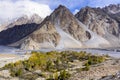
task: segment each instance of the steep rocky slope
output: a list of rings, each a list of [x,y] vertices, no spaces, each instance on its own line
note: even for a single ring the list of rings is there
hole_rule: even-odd
[[[56,9],[55,10],[52,14],[51,13],[50,20],[56,27],[59,27],[64,31],[69,34],[76,39],[80,41],[85,41],[90,39],[91,37],[89,32],[88,32],[84,29],[84,25],[80,22],[77,21],[77,20],[69,10],[65,7],[61,5]]]
[[[115,4],[117,5],[113,4],[108,5],[110,6],[105,6],[103,9],[104,11],[108,13],[115,14],[120,13],[120,4]]]
[[[9,21],[5,23],[3,23],[0,27],[0,31],[5,30],[9,28],[11,28],[17,25],[29,24],[33,23],[40,24],[42,22],[42,18],[38,15],[36,14],[34,14],[30,16],[24,15],[17,19],[10,22]]]
[[[111,17],[116,20],[119,24],[120,27],[120,4],[114,5],[116,4],[111,4],[111,5],[104,7],[103,10]]]
[[[28,36],[27,37],[21,44],[21,48],[24,49],[33,49],[48,48],[54,48],[58,43],[60,39],[60,36],[57,32],[55,28],[51,22],[46,19],[45,18],[45,22],[44,20],[41,25],[39,25],[37,30],[32,33]]]
[[[65,7],[61,5],[56,9],[54,9],[56,10],[41,23],[40,28],[33,32],[29,37],[29,39],[25,40],[28,42],[25,42],[22,44],[22,48],[25,47],[29,46],[31,44],[31,49],[38,48],[36,49],[43,48],[58,48],[56,49],[65,48],[78,48],[82,47],[82,43],[80,42],[85,41],[86,41],[90,39],[91,37],[90,33],[88,32],[83,28],[84,26],[78,21],[77,20],[69,10]],[[34,43],[38,45],[36,46],[32,45],[33,43],[34,45]],[[29,45],[26,45],[26,43],[29,44]],[[31,42],[32,40],[32,43]]]
[[[107,40],[111,43],[111,47],[119,47],[120,45],[119,39],[120,33],[120,29],[119,22],[115,19],[109,15],[108,16],[107,12],[104,12],[106,11],[100,8],[96,8],[84,7],[86,8],[82,8],[75,16],[78,20],[84,23],[89,29],[95,33],[96,33]],[[118,11],[117,9],[116,11]]]
[[[92,8],[88,7],[84,8],[74,16],[65,6],[60,5],[58,8],[56,8],[50,16],[47,16],[41,23],[41,19],[36,15],[32,16],[30,19],[25,16],[19,19],[13,23],[8,26],[11,27],[1,32],[0,33],[0,45],[14,46],[23,49],[37,50],[43,48],[61,49],[70,48],[93,48],[118,47],[119,45],[119,25],[117,21],[109,16],[108,14],[104,12],[105,11],[99,8]]]
[[[17,25],[12,28],[8,28],[7,30],[4,30],[0,32],[0,45],[7,45],[15,42],[23,38],[31,33],[35,30],[37,29],[38,24],[32,23],[30,24]]]
[[[2,26],[0,27],[4,27],[4,30],[0,32],[0,45],[8,45],[13,43],[23,38],[31,33],[35,30],[36,30],[39,24],[41,23],[42,19],[36,14],[32,15],[31,17],[29,17],[25,15],[19,18],[15,21],[14,21],[11,23],[5,26],[6,25]]]
[[[40,28],[30,35],[28,39],[24,40],[26,41],[20,44],[22,44],[22,48],[24,49],[30,46],[32,46],[29,48],[33,49],[48,48],[60,49],[71,48],[99,48],[105,46],[103,47],[109,46],[109,42],[107,40],[96,34],[95,34],[90,30],[82,23],[76,19],[72,13],[64,6],[60,5],[59,7],[54,10],[52,14],[45,19],[41,24]],[[48,28],[50,27],[54,27],[51,29],[53,29],[52,31],[50,30],[45,30],[46,24]],[[53,37],[49,35],[50,34],[54,32],[55,30],[55,33],[51,35],[53,35],[57,33],[59,35]],[[45,23],[48,21],[50,24]],[[41,34],[46,36],[42,37],[44,36],[41,36]],[[26,45],[26,43],[28,44],[30,45]],[[48,31],[49,31],[51,32],[49,33]],[[47,33],[46,35],[44,34]]]

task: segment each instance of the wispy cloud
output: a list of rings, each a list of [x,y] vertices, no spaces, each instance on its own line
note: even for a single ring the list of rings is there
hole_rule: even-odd
[[[102,7],[106,5],[113,4],[115,4],[120,3],[120,0],[0,0],[0,20],[5,20],[5,19],[18,17],[24,14],[30,15],[31,14],[36,13],[38,14],[43,18],[50,14],[52,11],[53,10],[61,4],[65,6],[71,10],[71,13],[72,11],[75,15],[76,11],[77,13],[79,9],[86,6],[97,7]]]
[[[79,5],[79,7],[83,5],[84,5],[85,1],[86,0],[31,0],[34,1],[45,4],[49,5],[51,8],[51,9],[55,10],[54,9],[61,4],[65,6],[71,10],[71,11],[75,10]]]
[[[103,7],[110,4],[116,4],[120,3],[120,0],[33,0],[31,1],[36,1],[36,2],[45,4],[49,5],[52,10],[54,10],[57,6],[61,4],[66,6],[68,8],[74,13],[76,9],[77,10],[78,8],[78,10],[83,7],[87,6],[96,7]]]
[[[36,13],[42,17],[43,18],[50,14],[51,12],[51,10],[48,5],[44,4],[40,3],[42,4],[33,1],[27,0],[14,0],[16,1],[10,0],[0,0],[0,20],[4,21],[4,20],[8,19],[12,19],[18,17],[19,17],[26,14],[26,15],[30,15]]]

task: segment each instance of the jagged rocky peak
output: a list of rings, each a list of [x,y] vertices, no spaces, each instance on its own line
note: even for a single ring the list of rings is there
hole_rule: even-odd
[[[15,26],[16,25],[30,24],[32,23],[39,24],[42,22],[42,18],[38,15],[36,14],[34,14],[30,16],[24,15],[18,18],[10,23],[4,23],[4,25],[0,26],[1,30],[0,31],[5,30],[9,28],[11,28]]]
[[[107,40],[113,45],[118,45],[120,44],[119,41],[120,29],[119,24],[112,16],[107,14],[107,12],[106,12],[101,8],[96,8],[84,7],[86,8],[82,8],[75,16],[78,20],[84,23],[88,28],[89,29],[94,32],[101,36]]]
[[[101,9],[102,8],[93,8],[87,7],[80,10],[75,16],[71,13],[69,9],[68,9],[64,6],[60,5],[59,7],[55,9],[51,15],[46,17],[40,24],[35,23],[40,21],[38,20],[41,20],[39,16],[35,14],[34,15],[30,17],[25,17],[27,16],[20,18],[26,21],[26,23],[18,26],[19,25],[10,28],[4,31],[0,32],[0,44],[3,45],[15,46],[19,47],[23,49],[34,49],[32,50],[43,48],[61,49],[66,48],[89,48],[98,48],[103,46],[109,46],[109,39],[114,45],[118,44],[117,42],[118,32],[119,34],[118,27],[118,23]],[[16,19],[16,22],[12,25],[14,25],[18,24]],[[116,44],[113,43],[116,42]],[[4,34],[5,36],[2,35]]]
[[[34,15],[30,16],[29,23],[35,23],[40,24],[42,22],[42,18],[37,14],[32,14]]]
[[[116,4],[111,4],[108,6],[106,6],[102,9],[105,11],[109,13],[115,14],[120,13],[120,4],[114,5]]]
[[[38,25],[41,23],[41,19],[38,15],[34,14],[36,15],[32,15],[31,17],[26,15],[24,15],[11,23],[9,25],[5,26],[4,25],[5,29],[4,30],[0,32],[0,45],[7,45],[12,44],[18,41],[27,36],[37,29]],[[39,24],[38,22],[39,20]]]
[[[21,16],[21,17],[17,19],[17,21],[28,20],[28,16],[26,15],[25,15]]]
[[[57,8],[56,8],[50,16],[51,21],[58,22],[56,20],[61,20],[59,22],[62,22],[63,19],[63,21],[68,20],[68,22],[70,18],[73,19],[74,18],[73,14],[69,11],[70,10],[65,7],[66,6],[61,5]]]
[[[82,9],[75,15],[76,17],[77,18],[86,25],[87,25],[89,29],[93,31],[102,36],[104,36],[107,32],[116,36],[118,35],[119,31],[118,32],[119,28],[118,30],[119,26],[118,28],[118,23],[108,15],[101,9],[99,8],[94,8],[86,7]]]
[[[90,33],[86,31],[83,27],[84,27],[84,25],[78,21],[70,11],[64,6],[60,5],[59,7],[55,9],[51,15],[45,18],[41,24],[40,24],[38,29],[31,34],[30,34],[29,38],[24,41],[21,46],[23,49],[26,48],[36,49],[41,48],[76,48],[74,47],[80,48],[81,46],[81,41],[84,41],[89,40],[90,36]],[[35,44],[36,42],[37,46],[32,45]]]
[[[16,19],[15,19],[12,21],[10,21],[3,23],[2,24],[0,27],[1,30],[0,31],[2,31],[15,26],[15,25],[19,25],[26,24],[28,20],[28,16],[26,15],[24,15],[20,17]]]
[[[24,15],[19,18],[14,22],[13,21],[13,25],[15,22],[17,26],[18,25],[29,23],[34,23],[38,24],[41,23],[42,19],[39,15],[35,14],[34,14],[30,16]]]
[[[75,13],[75,17],[79,20],[83,22],[84,24],[88,24],[84,22],[84,21],[88,20],[89,22],[88,18],[92,18],[95,19],[95,15],[96,17],[98,14],[98,18],[101,14],[102,15],[101,18],[104,16],[108,16],[104,13],[104,11],[99,8],[92,8],[88,6],[83,8],[76,14]],[[92,20],[93,19],[91,19],[91,20]]]
[[[22,16],[7,26],[10,27],[11,27],[15,25],[19,25],[26,24],[27,23],[29,19],[27,15],[24,15]]]
[[[69,9],[62,5],[59,6],[59,7],[55,9],[55,10],[49,17],[50,21],[55,25],[57,26],[55,27],[58,27],[62,29],[64,31],[69,34],[76,39],[80,41],[86,41],[90,39],[90,33],[88,32],[84,29],[84,25],[76,19],[72,13],[71,13]]]
[[[119,24],[120,26],[120,4],[114,5],[116,4],[112,4],[108,6],[107,6],[101,9],[105,10],[103,11],[105,12],[112,18],[116,20]]]

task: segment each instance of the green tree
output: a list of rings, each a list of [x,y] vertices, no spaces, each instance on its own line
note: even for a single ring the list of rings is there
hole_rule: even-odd
[[[67,71],[63,70],[64,71],[61,71],[59,76],[58,79],[59,80],[68,80],[70,76],[70,75]]]

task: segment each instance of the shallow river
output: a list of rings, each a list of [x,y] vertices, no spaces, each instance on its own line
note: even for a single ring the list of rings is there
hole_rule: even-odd
[[[113,57],[120,58],[120,48],[119,50],[115,49],[108,49],[110,50],[106,49],[63,49],[59,50],[56,51],[60,51],[70,50],[75,51],[85,51],[89,53],[96,54],[108,54],[108,55]],[[10,54],[22,54],[32,52],[30,51],[22,50],[14,48],[8,47],[0,46],[0,53],[5,54],[5,53]],[[40,49],[42,50],[38,50],[41,51],[45,52],[52,51],[54,50],[52,49]]]

